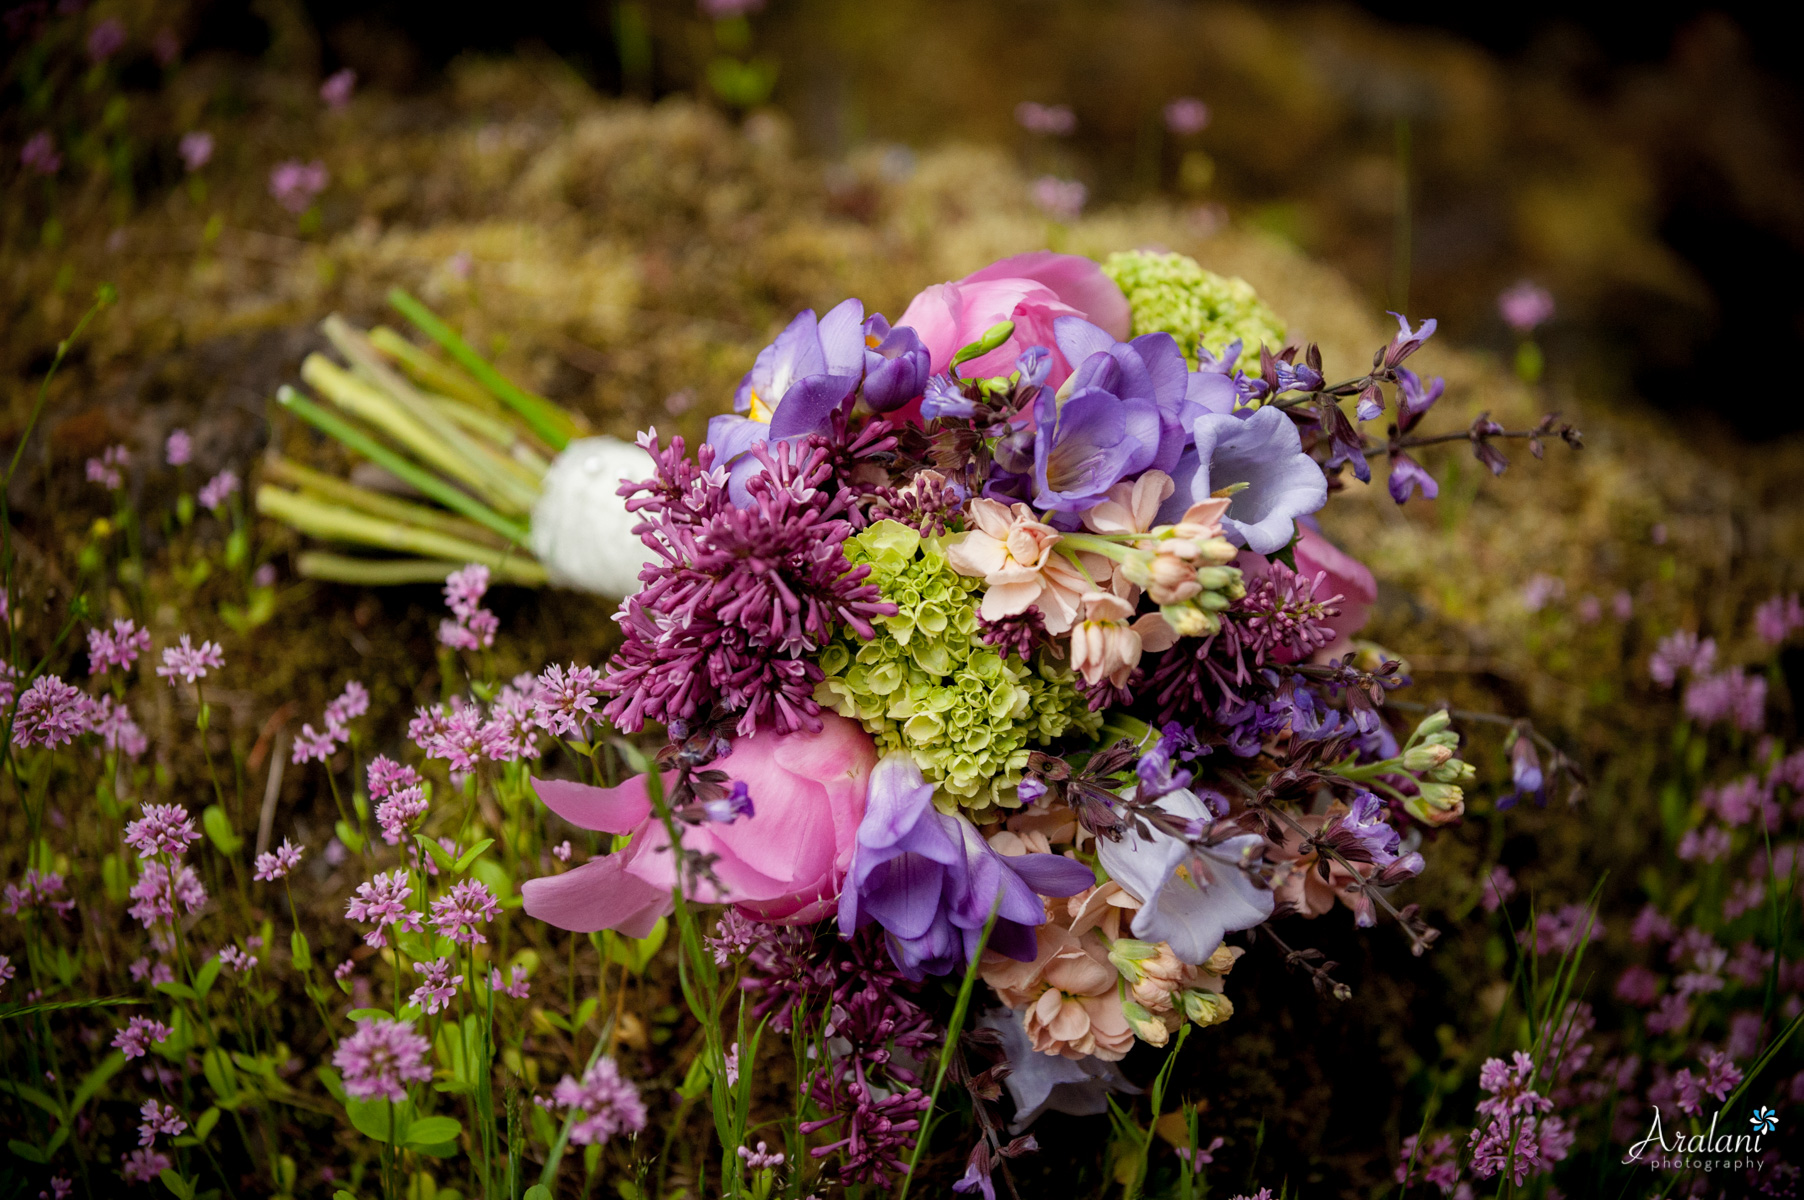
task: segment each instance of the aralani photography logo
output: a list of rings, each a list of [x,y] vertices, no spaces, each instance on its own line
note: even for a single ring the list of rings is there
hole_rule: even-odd
[[[1750,1133],[1719,1132],[1720,1112],[1713,1114],[1708,1132],[1666,1131],[1661,1110],[1656,1104],[1647,1135],[1629,1147],[1624,1163],[1666,1170],[1745,1170],[1762,1166],[1762,1140],[1776,1131],[1779,1122],[1776,1112],[1770,1107],[1759,1107],[1749,1116]]]

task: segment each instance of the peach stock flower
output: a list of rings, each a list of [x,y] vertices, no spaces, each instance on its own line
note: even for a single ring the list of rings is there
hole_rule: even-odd
[[[1128,623],[1134,611],[1131,603],[1113,594],[1090,590],[1082,596],[1086,616],[1071,630],[1072,666],[1093,686],[1105,679],[1116,688],[1124,686],[1145,651],[1161,652],[1176,643],[1177,635],[1163,615],[1151,612]]]
[[[948,543],[947,560],[962,576],[983,578],[987,586],[980,611],[985,620],[994,621],[1038,607],[1051,634],[1068,632],[1079,612],[1082,595],[1108,579],[1110,563],[1098,555],[1080,554],[1083,572],[1055,549],[1061,533],[1037,519],[1026,504],[1017,503],[1010,508],[994,500],[979,498],[971,500],[967,512],[975,527]]]
[[[1034,961],[1024,963],[986,952],[980,974],[1010,1008],[1019,1012],[1031,1045],[1041,1053],[1077,1059],[1092,1055],[1107,1062],[1121,1059],[1136,1039],[1122,1008],[1117,982],[1120,976],[1109,955],[1105,938],[1119,932],[1123,903],[1133,904],[1115,883],[1108,883],[1063,900],[1047,901],[1048,922],[1036,930],[1038,950]]]

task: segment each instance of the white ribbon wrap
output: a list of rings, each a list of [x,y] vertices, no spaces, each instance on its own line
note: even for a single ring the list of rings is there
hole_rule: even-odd
[[[632,531],[640,519],[627,511],[625,498],[617,494],[621,483],[641,481],[653,475],[652,458],[636,445],[602,435],[573,441],[552,462],[542,482],[542,492],[531,513],[530,538],[533,553],[546,568],[552,584],[620,599],[639,591],[638,572],[654,555]]]

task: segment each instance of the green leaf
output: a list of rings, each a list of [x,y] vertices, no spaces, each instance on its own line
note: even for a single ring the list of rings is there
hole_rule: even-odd
[[[84,1076],[73,1096],[71,1103],[71,1115],[78,1113],[108,1081],[124,1067],[125,1061],[123,1054],[115,1051]]]
[[[194,990],[202,999],[208,994],[218,978],[223,968],[223,961],[217,956],[208,961],[196,972],[194,986]]]
[[[351,853],[360,853],[363,846],[363,839],[352,826],[342,819],[334,822],[334,830],[339,839]]]
[[[453,869],[459,873],[464,872],[494,843],[494,839],[490,838],[479,842],[457,859]]]
[[[461,870],[455,866],[454,858],[446,850],[435,841],[421,834],[415,834],[415,840],[427,852],[442,871]]]
[[[451,1117],[433,1116],[416,1120],[406,1128],[405,1145],[416,1148],[439,1145],[452,1142],[462,1134],[462,1128],[459,1122]]]
[[[186,985],[172,981],[156,984],[156,990],[165,994],[190,1001],[198,1001],[199,997],[193,989]]]
[[[229,817],[223,808],[217,803],[207,807],[203,812],[203,828],[210,841],[223,853],[229,856],[237,854],[243,845],[243,838],[233,828]]]
[[[333,1200],[357,1200],[355,1194],[345,1189],[339,1189],[334,1193]]]
[[[389,1142],[389,1121],[390,1103],[386,1100],[369,1100],[347,1099],[345,1106],[350,1121],[358,1131],[375,1140],[383,1142]],[[392,1105],[397,1126],[402,1129],[406,1129],[412,1109],[411,1101],[403,1101]]]
[[[603,933],[609,959],[626,968],[635,975],[642,975],[652,959],[663,945],[668,935],[668,918],[659,918],[651,933],[645,938],[635,939],[610,931]]]
[[[53,1098],[43,1091],[28,1085],[15,1084],[9,1081],[0,1081],[0,1091],[10,1092],[18,1098],[27,1101],[62,1120],[63,1114],[61,1105]]]
[[[203,1072],[214,1093],[215,1101],[225,1106],[237,1097],[240,1091],[235,1070],[229,1058],[216,1047],[205,1054],[202,1059]]]
[[[392,1014],[387,1010],[376,1008],[358,1008],[350,1011],[347,1015],[354,1022],[382,1019],[393,1019]]]
[[[347,1097],[341,1076],[337,1070],[329,1066],[322,1065],[315,1072],[316,1076],[335,1100],[342,1104],[347,1103]]]
[[[16,1139],[9,1139],[7,1143],[9,1150],[17,1157],[28,1162],[43,1164],[49,1161],[48,1156],[41,1151],[29,1144]]]
[[[180,1200],[193,1200],[194,1194],[194,1185],[172,1168],[165,1168],[160,1172],[158,1177],[165,1187]]]
[[[291,936],[291,954],[294,967],[303,972],[310,972],[312,968],[312,960],[310,944],[304,932],[297,928],[293,932]]]
[[[209,1107],[195,1122],[193,1133],[196,1138],[203,1141],[207,1138],[220,1119],[221,1111],[218,1107]]]
[[[536,1184],[527,1189],[523,1195],[522,1200],[553,1200],[553,1194],[549,1188],[542,1184]]]

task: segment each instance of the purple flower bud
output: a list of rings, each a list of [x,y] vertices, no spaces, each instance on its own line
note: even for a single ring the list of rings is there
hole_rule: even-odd
[[[1356,419],[1362,422],[1376,419],[1382,415],[1384,407],[1382,391],[1374,383],[1361,392],[1356,409]]]
[[[1424,468],[1405,452],[1398,450],[1391,454],[1391,468],[1388,483],[1389,491],[1394,501],[1400,505],[1410,498],[1412,491],[1419,488],[1424,499],[1434,499],[1438,494],[1438,484]]]
[[[865,339],[863,395],[866,402],[876,412],[889,412],[899,408],[923,394],[930,375],[930,354],[914,330],[906,326],[892,329],[881,314],[875,314],[863,326]]]
[[[704,802],[702,806],[708,820],[728,825],[741,817],[751,817],[755,815],[754,805],[747,786],[743,781],[735,780],[727,797]]]
[[[1019,798],[1024,805],[1034,805],[1045,796],[1049,790],[1045,784],[1037,778],[1027,777],[1020,781],[1017,788]]]
[[[1015,367],[1020,376],[1020,387],[1037,387],[1044,383],[1051,369],[1051,351],[1045,346],[1031,346],[1017,357]]]
[[[1022,427],[1014,429],[996,442],[992,455],[997,465],[1003,470],[1014,474],[1025,475],[1033,471],[1036,441],[1035,429]]]
[[[1437,327],[1436,319],[1426,319],[1418,329],[1411,330],[1406,317],[1398,312],[1389,313],[1398,320],[1399,330],[1381,356],[1381,368],[1395,368],[1416,351],[1433,335]]]

